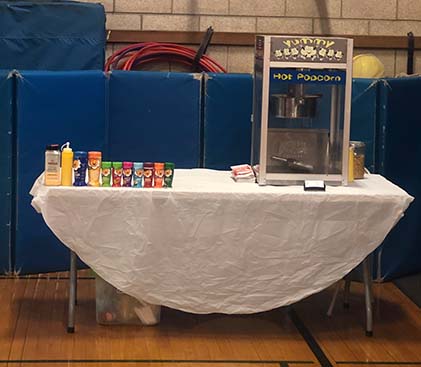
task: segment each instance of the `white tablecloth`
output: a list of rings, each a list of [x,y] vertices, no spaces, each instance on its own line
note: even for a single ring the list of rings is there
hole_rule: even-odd
[[[229,172],[196,169],[175,171],[174,189],[97,188],[45,187],[38,179],[31,192],[34,197],[32,203],[58,238],[104,279],[125,293],[152,304],[162,305],[194,313],[250,313],[268,310],[295,302],[327,287],[347,274],[378,246],[401,217],[413,198],[381,176],[372,175],[347,187],[327,187],[327,192],[304,192],[303,187],[261,187],[252,183],[234,183]]]

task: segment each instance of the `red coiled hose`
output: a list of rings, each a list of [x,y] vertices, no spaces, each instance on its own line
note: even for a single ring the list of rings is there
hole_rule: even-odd
[[[105,71],[109,71],[114,69],[125,70],[132,70],[136,65],[137,67],[149,63],[167,61],[183,64],[189,66],[193,66],[196,56],[196,51],[187,47],[169,43],[146,42],[131,45],[121,49],[110,56],[105,65]],[[203,72],[226,73],[226,71],[219,63],[204,54],[198,62],[198,69]]]

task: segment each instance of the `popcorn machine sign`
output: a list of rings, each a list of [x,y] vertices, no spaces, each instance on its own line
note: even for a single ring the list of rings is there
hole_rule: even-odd
[[[312,83],[325,84],[338,85],[345,84],[346,80],[346,75],[345,71],[339,70],[319,70],[315,69],[309,70],[284,69],[276,68],[271,68],[271,79],[274,81],[287,82],[301,84]]]
[[[346,39],[323,38],[311,37],[301,37],[297,38],[291,37],[277,37],[272,40],[271,53],[271,61],[307,62],[340,63],[346,63],[347,59],[347,44]]]

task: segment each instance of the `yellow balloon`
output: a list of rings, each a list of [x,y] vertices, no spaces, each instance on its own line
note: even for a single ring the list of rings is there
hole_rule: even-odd
[[[362,54],[354,56],[353,61],[353,78],[379,78],[384,76],[384,65],[375,55],[371,54]]]

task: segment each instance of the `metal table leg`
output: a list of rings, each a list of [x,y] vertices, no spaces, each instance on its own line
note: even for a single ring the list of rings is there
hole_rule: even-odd
[[[77,270],[77,256],[75,253],[76,258],[75,263],[75,281],[74,286],[75,292],[74,290],[75,294],[75,299],[74,304],[77,305],[78,303],[78,298],[77,296],[78,292],[77,294],[78,287]]]
[[[76,252],[70,251],[70,262],[69,293],[68,316],[68,320],[67,333],[74,333],[75,317],[76,294],[77,282],[77,257]]]
[[[370,255],[363,261],[363,269],[364,287],[365,293],[366,315],[366,336],[373,336],[373,324],[372,301],[373,298],[372,293],[372,278],[370,272]]]
[[[327,312],[327,316],[330,317],[332,316],[334,306],[335,306],[336,301],[340,288],[341,285],[341,281],[338,281],[336,284],[336,285],[333,297],[328,310]]]
[[[350,293],[351,281],[349,275],[345,277],[344,293],[344,297],[343,306],[345,309],[349,309],[350,305],[349,300]]]

